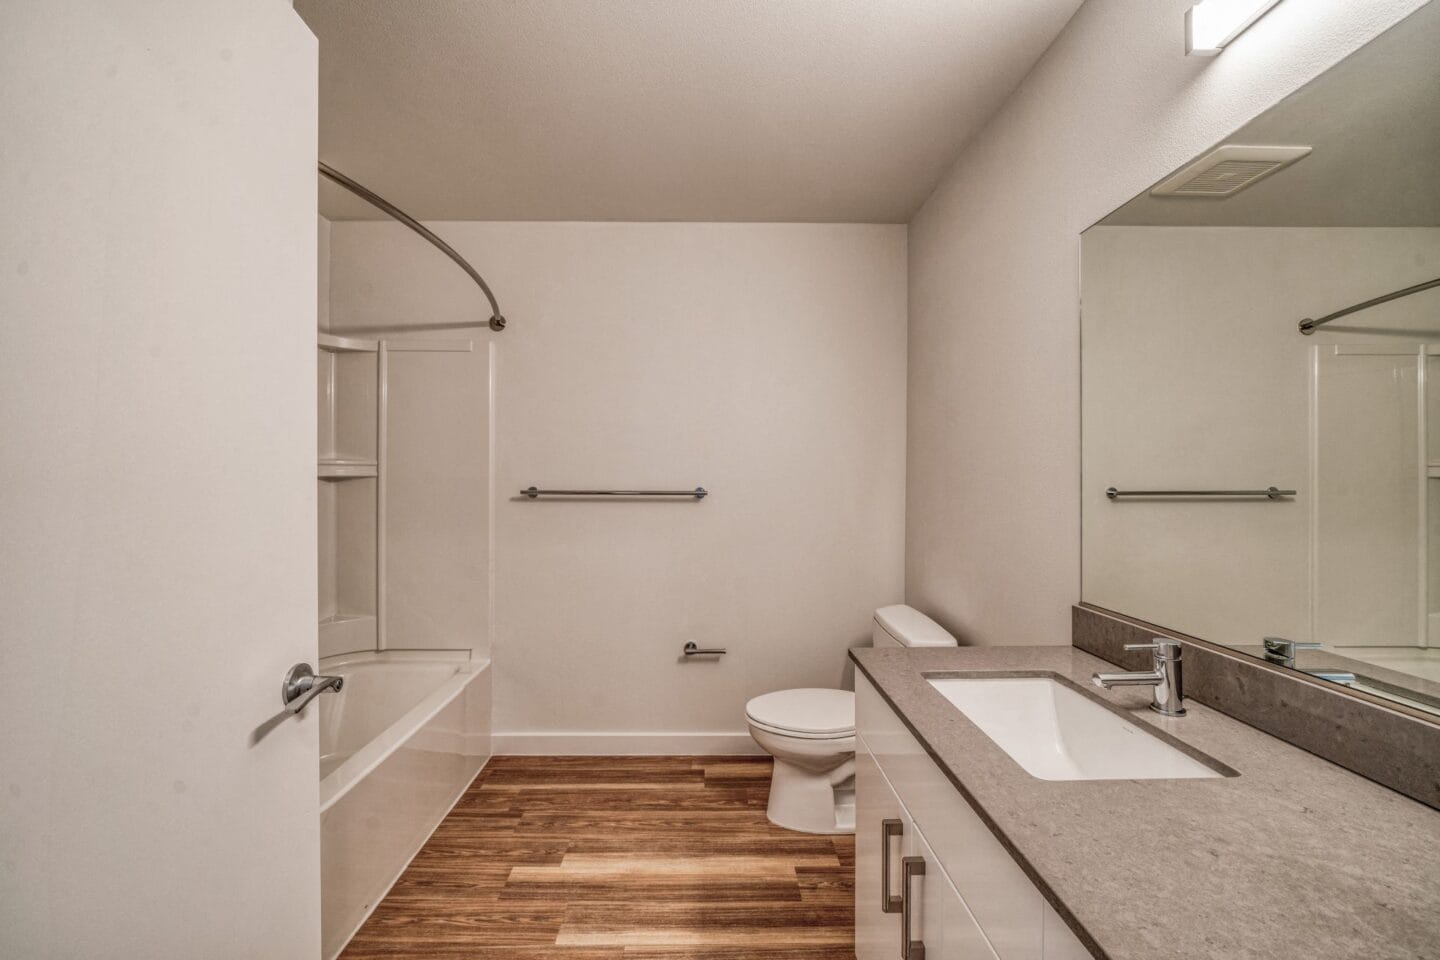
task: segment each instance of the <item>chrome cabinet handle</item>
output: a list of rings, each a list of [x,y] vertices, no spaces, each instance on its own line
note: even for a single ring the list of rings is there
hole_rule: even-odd
[[[341,676],[316,676],[309,664],[297,663],[286,673],[282,687],[282,701],[286,709],[292,713],[298,713],[313,699],[326,689],[332,689],[337,692],[341,690],[344,682]]]
[[[883,819],[881,823],[881,840],[882,848],[880,861],[882,877],[881,887],[882,913],[898,913],[902,911],[902,897],[891,894],[890,887],[891,868],[890,847],[890,839],[902,837],[903,831],[902,821],[897,819]]]
[[[910,935],[912,926],[913,906],[913,896],[912,881],[915,876],[924,876],[926,872],[925,860],[918,856],[902,857],[902,892],[901,933],[901,960],[925,960],[925,946],[923,940],[911,940]]]

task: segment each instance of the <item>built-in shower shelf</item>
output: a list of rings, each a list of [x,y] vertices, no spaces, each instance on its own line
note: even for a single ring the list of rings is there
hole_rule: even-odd
[[[373,649],[376,641],[376,617],[371,614],[338,613],[319,621],[319,655],[323,657],[362,650]]]
[[[378,464],[376,460],[336,458],[318,460],[318,477],[322,479],[337,480],[355,478],[377,477]]]
[[[474,352],[473,340],[459,339],[420,340],[416,339],[393,339],[379,340],[349,337],[320,333],[317,337],[317,346],[322,350],[333,353],[378,352],[382,345],[390,352]]]
[[[335,353],[356,352],[377,352],[379,344],[377,340],[346,337],[320,333],[317,338],[317,344],[320,349]]]

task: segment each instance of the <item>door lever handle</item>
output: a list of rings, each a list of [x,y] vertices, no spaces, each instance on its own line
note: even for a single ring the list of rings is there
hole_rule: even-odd
[[[302,662],[292,666],[285,676],[282,687],[282,701],[286,709],[292,713],[298,713],[313,699],[328,688],[338,692],[342,689],[344,680],[339,676],[317,676],[309,665]]]

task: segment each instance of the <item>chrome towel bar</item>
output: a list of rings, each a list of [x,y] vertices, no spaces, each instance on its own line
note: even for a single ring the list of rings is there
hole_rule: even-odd
[[[519,491],[521,494],[533,500],[543,496],[594,497],[689,497],[698,501],[704,499],[709,493],[704,487],[697,487],[692,490],[591,490],[542,489],[532,486]]]
[[[1114,487],[1106,488],[1105,495],[1112,501],[1124,498],[1242,498],[1276,500],[1296,496],[1296,490],[1282,490],[1272,486],[1265,489],[1255,490],[1156,490],[1122,491]]]

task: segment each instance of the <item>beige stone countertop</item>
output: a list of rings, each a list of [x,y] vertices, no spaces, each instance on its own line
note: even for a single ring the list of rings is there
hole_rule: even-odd
[[[1440,813],[1196,702],[1187,700],[1188,716],[1167,719],[1149,710],[1150,687],[1099,689],[1089,682],[1093,672],[1115,666],[1069,646],[851,650],[851,657],[1079,937],[1099,956],[1113,960],[1279,960],[1440,959]],[[1005,673],[1043,671],[1071,679],[1093,698],[1119,706],[1135,721],[1159,729],[1240,774],[1215,779],[1047,781],[1029,775],[925,680],[925,675],[952,671]]]

